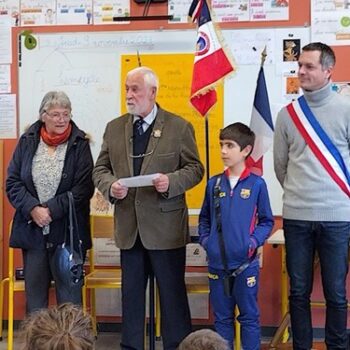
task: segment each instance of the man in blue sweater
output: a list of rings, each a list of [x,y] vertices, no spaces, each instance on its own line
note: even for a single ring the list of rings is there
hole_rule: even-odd
[[[350,230],[350,178],[349,174],[350,162],[349,146],[350,134],[350,100],[334,92],[330,81],[335,62],[335,55],[330,47],[322,43],[312,43],[303,47],[299,60],[298,76],[304,95],[280,111],[276,122],[274,138],[274,164],[276,175],[284,190],[283,203],[283,225],[285,237],[287,267],[290,278],[290,294],[289,299],[293,338],[293,349],[298,350],[311,349],[313,338],[310,303],[313,281],[313,263],[316,250],[319,255],[323,288],[326,301],[326,314],[325,341],[328,349],[346,349],[347,336],[346,332],[347,316],[346,279],[348,268],[348,253]]]

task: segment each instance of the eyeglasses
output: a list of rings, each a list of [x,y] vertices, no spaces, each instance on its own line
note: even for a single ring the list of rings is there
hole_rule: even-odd
[[[58,112],[54,112],[50,113],[46,111],[44,112],[51,118],[56,121],[60,120],[61,118],[65,121],[71,120],[72,114],[68,112],[61,112],[63,113]]]
[[[151,152],[144,153],[137,155],[129,154],[129,157],[134,159],[137,158],[143,158],[151,155],[152,153],[153,155],[154,150],[149,151]]]

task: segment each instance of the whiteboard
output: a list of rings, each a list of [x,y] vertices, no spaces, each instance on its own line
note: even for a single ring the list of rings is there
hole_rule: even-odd
[[[19,79],[19,132],[22,133],[26,127],[37,119],[40,102],[46,92],[52,90],[64,90],[71,99],[73,117],[79,127],[92,136],[92,152],[95,160],[99,152],[106,123],[121,114],[121,103],[120,98],[124,83],[120,81],[121,55],[136,54],[137,50],[142,54],[153,53],[193,53],[196,40],[196,30],[166,30],[168,31],[114,32],[33,33],[39,43],[35,49],[29,50],[21,46],[21,59],[18,70]],[[257,78],[260,65],[259,52],[269,36],[268,51],[273,58],[265,62],[265,74],[273,117],[275,121],[277,111],[285,104],[281,94],[283,81],[280,67],[275,58],[280,50],[280,41],[276,42],[275,38],[282,37],[293,29],[271,29],[222,30],[223,35],[229,48],[235,53],[237,43],[241,37],[248,34],[254,41],[245,43],[258,52],[256,64],[239,62],[236,74],[231,78],[226,80],[224,86],[224,124],[240,121],[249,125]],[[281,215],[282,207],[282,190],[274,175],[271,149],[264,158],[264,177],[268,186],[273,211],[275,215]],[[303,45],[307,43],[310,34],[308,28],[295,28],[304,39]],[[240,50],[245,47],[240,43]]]

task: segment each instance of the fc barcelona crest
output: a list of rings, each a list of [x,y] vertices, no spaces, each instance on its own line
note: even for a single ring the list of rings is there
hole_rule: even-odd
[[[247,286],[250,287],[254,287],[256,284],[256,277],[254,276],[250,276],[252,277],[248,277],[247,280]]]
[[[251,190],[249,189],[243,189],[245,188],[241,189],[240,196],[243,199],[248,199],[250,196]]]

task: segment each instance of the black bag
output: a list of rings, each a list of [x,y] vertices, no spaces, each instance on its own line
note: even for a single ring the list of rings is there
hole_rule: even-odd
[[[80,240],[75,209],[73,196],[71,192],[68,192],[69,208],[69,219],[65,234],[65,239],[63,244],[59,244],[54,251],[52,260],[53,262],[53,273],[56,279],[58,279],[63,284],[71,287],[79,285],[82,286],[84,281],[83,261],[82,244]],[[67,241],[68,236],[67,231],[69,229],[69,241]]]

